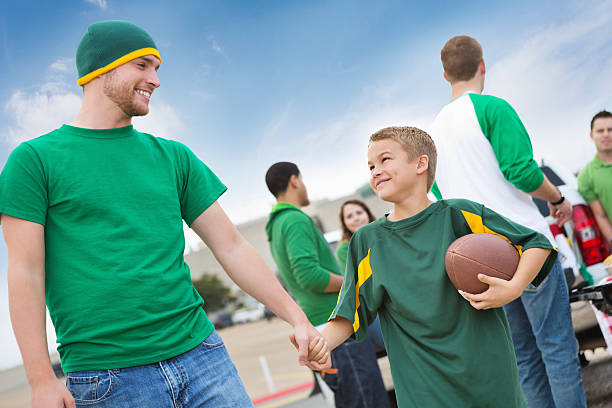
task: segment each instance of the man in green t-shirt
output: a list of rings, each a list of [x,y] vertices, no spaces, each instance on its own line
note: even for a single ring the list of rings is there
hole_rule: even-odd
[[[609,249],[612,250],[612,225],[611,221],[612,215],[612,113],[604,110],[595,115],[591,121],[591,127],[590,136],[596,147],[597,153],[592,161],[579,173],[578,180],[578,190],[588,203],[593,212],[601,231],[605,238]]]
[[[265,177],[268,188],[277,201],[270,214],[266,230],[272,256],[277,264],[280,277],[305,313],[311,323],[319,328],[326,323],[336,303],[343,279],[334,257],[325,240],[310,217],[300,208],[309,205],[307,190],[297,166],[289,162],[279,162],[270,167]],[[337,372],[326,372],[322,378],[334,392],[336,408],[384,408],[390,406],[377,361],[373,344],[369,341],[358,343],[349,338],[331,353]]]
[[[407,127],[390,127],[371,135],[368,151],[368,164],[371,172],[370,185],[380,198],[395,205],[391,213],[359,229],[350,241],[345,278],[336,308],[322,333],[331,349],[354,333],[358,340],[363,339],[372,320],[379,315],[389,359],[399,407],[479,407],[516,408],[526,406],[521,388],[508,322],[501,306],[517,298],[529,283],[539,285],[546,277],[556,258],[550,242],[541,234],[515,223],[480,204],[462,199],[430,201],[427,195],[434,181],[436,165],[436,148],[430,136],[420,129]],[[520,263],[512,279],[508,281],[483,275],[477,277],[490,287],[481,294],[459,294],[447,277],[444,260],[447,248],[455,239],[471,233],[490,233],[502,236],[521,251]],[[317,352],[317,343],[311,343],[310,359],[329,367],[328,358]]]
[[[320,336],[255,251],[237,231],[216,201],[226,188],[213,172],[184,145],[136,131],[131,124],[133,116],[147,115],[152,94],[160,84],[157,73],[162,59],[152,38],[138,26],[124,21],[104,21],[90,25],[78,46],[76,61],[83,93],[82,106],[73,122],[38,138],[22,143],[12,152],[0,176],[0,208],[2,228],[8,251],[9,303],[13,327],[32,392],[32,407],[94,406],[99,407],[242,407],[253,406],[222,342],[202,308],[203,301],[192,286],[190,271],[183,258],[184,246],[183,220],[201,237],[234,281],[294,327],[301,362],[305,364],[309,340]],[[66,386],[56,380],[47,351],[45,327],[45,303],[55,327],[63,369],[67,374]]]

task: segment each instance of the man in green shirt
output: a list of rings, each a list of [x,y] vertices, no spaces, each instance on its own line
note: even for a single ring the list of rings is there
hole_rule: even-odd
[[[226,189],[217,176],[184,145],[134,130],[131,117],[148,114],[150,97],[160,84],[157,72],[162,59],[151,36],[139,27],[126,21],[105,21],[91,24],[78,46],[76,61],[83,93],[81,109],[72,123],[18,146],[11,154],[0,176],[0,209],[2,228],[8,251],[9,303],[12,323],[32,391],[33,408],[86,406],[107,407],[244,407],[253,406],[219,336],[202,308],[203,301],[192,285],[189,269],[183,258],[184,246],[183,219],[204,241],[234,281],[294,327],[301,362],[305,363],[309,340],[320,336],[270,271],[263,260],[234,227],[216,200]],[[45,303],[55,327],[63,369],[67,374],[66,387],[55,378],[47,350],[45,327]]]
[[[601,231],[605,238],[609,249],[612,250],[612,225],[611,221],[612,213],[612,113],[604,110],[595,115],[591,121],[591,127],[590,136],[595,145],[597,152],[594,158],[580,173],[578,177],[578,190],[588,203],[593,212]]]
[[[432,203],[427,196],[435,178],[436,148],[428,134],[417,128],[394,127],[381,130],[371,136],[368,151],[368,163],[371,172],[370,185],[380,198],[395,205],[391,213],[359,229],[350,241],[345,280],[335,309],[323,334],[331,349],[354,333],[359,341],[367,334],[368,326],[378,313],[389,358],[399,407],[465,407],[516,408],[526,406],[520,385],[509,325],[501,306],[517,298],[529,283],[538,284],[544,280],[556,258],[550,242],[541,234],[515,223],[479,204],[464,199],[442,200]],[[489,289],[480,294],[459,294],[447,277],[444,261],[446,249],[455,239],[471,233],[491,233],[502,236],[520,250],[522,255],[516,272],[510,281],[479,275],[480,280],[489,285]],[[317,353],[316,344],[311,344],[310,358],[322,364],[327,361]]]
[[[307,191],[297,166],[293,163],[280,162],[271,166],[266,174],[266,185],[277,201],[271,212],[266,228],[266,232],[272,255],[278,267],[280,277],[305,313],[311,323],[319,328],[326,323],[336,303],[343,279],[334,257],[325,240],[310,217],[303,212],[300,208],[309,204]],[[337,373],[328,372],[322,377],[334,392],[336,408],[384,408],[390,406],[377,362],[376,354],[372,343],[368,341],[359,343],[349,339],[331,353]]]

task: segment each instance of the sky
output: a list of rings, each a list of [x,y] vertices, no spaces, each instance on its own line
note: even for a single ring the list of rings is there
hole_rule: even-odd
[[[478,39],[483,47],[487,73],[484,91],[506,99],[514,106],[531,136],[535,157],[562,165],[575,173],[595,155],[588,133],[591,116],[603,109],[612,110],[612,1],[591,2],[569,1],[514,2],[318,1],[156,1],[80,0],[51,2],[26,0],[4,4],[0,23],[0,170],[14,146],[70,122],[79,110],[81,91],[76,83],[75,50],[88,25],[96,21],[114,19],[128,20],[146,29],[155,40],[163,60],[159,72],[161,87],[152,94],[150,115],[133,120],[137,130],[186,143],[230,188],[219,201],[235,224],[267,214],[274,202],[263,181],[267,168],[276,161],[294,161],[300,168],[312,199],[335,198],[352,192],[368,180],[366,153],[369,134],[390,125],[410,125],[428,129],[436,114],[450,99],[450,86],[443,80],[439,52],[446,41],[455,35],[468,34]],[[6,252],[3,242],[0,246],[0,369],[21,363],[9,324],[6,275]],[[52,327],[49,341],[54,348]]]

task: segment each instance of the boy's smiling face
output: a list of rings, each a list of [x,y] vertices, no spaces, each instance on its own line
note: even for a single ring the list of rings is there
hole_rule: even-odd
[[[368,152],[368,165],[370,169],[370,186],[382,200],[395,203],[401,202],[412,195],[419,184],[426,181],[426,175],[423,181],[419,181],[419,176],[424,172],[418,167],[419,157],[410,159],[408,154],[399,143],[392,139],[388,138],[369,143]],[[425,165],[425,173],[427,168]]]

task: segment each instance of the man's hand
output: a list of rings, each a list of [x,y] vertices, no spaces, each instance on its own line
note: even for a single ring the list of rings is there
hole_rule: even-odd
[[[561,204],[557,205],[552,205],[549,201],[548,205],[550,213],[553,217],[557,219],[556,224],[560,227],[566,222],[571,219],[572,213],[572,205],[566,197]]]
[[[33,386],[32,387],[32,408],[76,408],[74,399],[64,384],[55,378]]]
[[[460,293],[475,309],[483,310],[500,307],[514,300],[520,296],[524,288],[514,282],[481,274],[479,274],[477,279],[489,285],[489,287],[486,291],[479,294],[471,294],[460,291]]]
[[[296,325],[294,329],[294,333],[289,336],[291,342],[298,351],[298,361],[300,365],[305,365],[313,370],[322,370],[331,367],[331,362],[329,350],[327,343],[318,331],[309,323]]]

